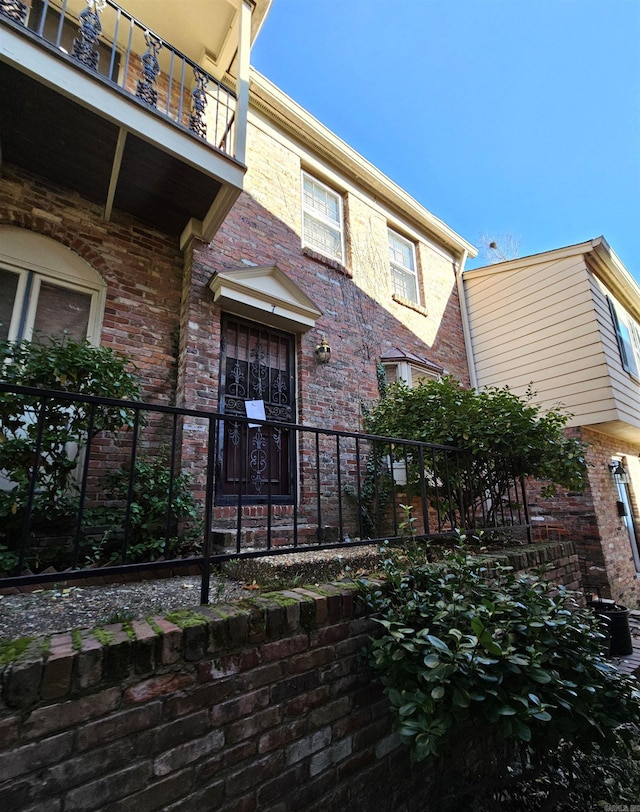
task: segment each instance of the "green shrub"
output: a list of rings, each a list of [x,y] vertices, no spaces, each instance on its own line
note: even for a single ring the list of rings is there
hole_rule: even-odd
[[[140,456],[134,465],[129,522],[129,534],[127,546],[127,561],[150,561],[165,553],[177,554],[186,551],[196,552],[203,536],[203,526],[198,505],[193,495],[191,477],[186,473],[175,474],[173,478],[171,500],[169,505],[170,468],[166,453],[162,453],[157,457]],[[92,549],[89,559],[94,560],[107,557],[110,549],[116,558],[120,547],[113,544],[113,537],[124,530],[127,500],[130,482],[130,469],[121,466],[116,471],[106,474],[103,478],[106,495],[116,503],[108,507],[95,509],[90,512],[90,521],[95,524],[109,526],[101,542]],[[167,543],[167,520],[169,529],[169,538]]]
[[[452,377],[421,382],[413,388],[401,382],[389,385],[378,403],[366,410],[364,423],[366,431],[372,434],[454,447],[466,451],[467,460],[448,452],[435,450],[426,454],[422,471],[418,452],[397,442],[393,450],[396,460],[407,467],[407,498],[420,495],[422,486],[426,486],[430,503],[451,526],[486,527],[510,524],[511,510],[519,511],[521,506],[513,489],[514,480],[530,476],[546,481],[542,494],[551,495],[558,486],[579,491],[584,489],[586,482],[585,444],[564,434],[569,416],[556,408],[544,412],[533,401],[533,392],[522,398],[507,388],[489,387],[480,391],[466,388]]]
[[[372,642],[371,663],[383,682],[401,739],[409,745],[413,761],[446,752],[451,736],[466,725],[474,723],[502,739],[517,742],[530,763],[535,763],[566,741],[588,753],[596,743],[602,751],[613,751],[626,737],[625,723],[640,723],[640,696],[635,679],[620,676],[602,654],[603,635],[597,618],[588,610],[577,607],[573,594],[539,576],[514,575],[510,568],[497,567],[491,574],[463,550],[447,554],[442,562],[430,563],[421,556],[388,554],[383,564],[388,584],[385,590],[366,591],[370,606],[379,613],[376,619],[383,629],[382,636]]]
[[[6,480],[5,489],[0,490],[0,535],[11,545],[20,537],[24,513],[28,503],[30,486],[35,467],[36,484],[31,513],[31,528],[51,531],[74,516],[77,509],[77,467],[79,450],[86,444],[91,426],[92,437],[101,432],[116,431],[132,425],[134,416],[131,410],[110,406],[97,406],[90,421],[91,406],[59,399],[0,392],[0,468]],[[0,380],[4,383],[68,392],[124,399],[137,399],[140,394],[139,380],[127,357],[106,347],[95,348],[87,343],[53,337],[41,342],[0,342]],[[39,425],[43,430],[39,440]]]

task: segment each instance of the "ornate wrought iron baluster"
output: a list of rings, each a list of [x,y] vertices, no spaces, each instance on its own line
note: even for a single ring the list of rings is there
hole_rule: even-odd
[[[207,126],[204,117],[207,104],[206,89],[208,78],[207,74],[196,66],[193,67],[196,85],[192,91],[192,111],[189,120],[189,129],[201,138],[206,139]]]
[[[26,26],[27,11],[28,11],[27,5],[19,0],[0,0],[0,15],[4,16],[13,21]]]
[[[102,27],[99,15],[104,9],[106,5],[106,0],[86,0],[87,6],[79,15],[80,24],[78,37],[73,40],[72,56],[86,66],[94,70],[98,70],[99,53],[95,46],[102,32]]]
[[[157,55],[162,48],[162,41],[148,30],[145,33],[145,41],[147,45],[147,49],[141,58],[143,78],[140,78],[137,83],[136,96],[153,107],[157,107],[158,93],[154,86],[160,71],[160,67]]]

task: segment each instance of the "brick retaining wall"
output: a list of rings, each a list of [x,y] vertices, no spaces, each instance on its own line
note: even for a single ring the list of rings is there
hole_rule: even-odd
[[[43,639],[33,641],[22,658],[1,668],[0,733],[0,808],[23,812],[163,810],[174,812],[209,810],[277,812],[343,809],[383,812],[423,809],[434,771],[427,764],[412,766],[392,727],[386,699],[369,673],[362,652],[375,625],[357,601],[353,584],[299,588],[231,605],[197,608],[181,627],[161,617],[106,627],[102,633],[54,634],[45,646]],[[578,562],[568,543],[519,550],[520,562],[534,566],[555,555],[560,559],[559,578],[572,577]]]

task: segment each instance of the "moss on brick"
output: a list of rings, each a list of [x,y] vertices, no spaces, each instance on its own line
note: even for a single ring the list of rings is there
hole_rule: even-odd
[[[176,610],[165,615],[166,619],[170,622],[183,629],[200,625],[206,624],[207,620],[205,616],[197,612],[189,610]]]
[[[269,592],[265,593],[261,593],[261,597],[272,601],[276,603],[282,607],[286,607],[294,605],[299,605],[300,602],[293,598],[290,598],[284,595],[280,592]]]
[[[82,646],[82,635],[80,629],[75,629],[71,631],[72,642],[72,646],[74,651],[80,651]]]
[[[94,637],[103,645],[109,645],[113,641],[114,637],[113,633],[105,630],[101,628],[97,628],[93,630]]]
[[[126,622],[122,624],[123,630],[127,635],[132,642],[136,642],[136,635],[134,630],[130,622]]]
[[[0,643],[0,665],[5,665],[19,659],[27,650],[33,638],[29,637],[23,637],[13,641]]]

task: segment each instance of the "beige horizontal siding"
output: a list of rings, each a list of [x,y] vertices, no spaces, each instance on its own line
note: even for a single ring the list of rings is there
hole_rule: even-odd
[[[618,419],[618,405],[613,396],[608,355],[603,343],[601,322],[607,320],[602,301],[594,302],[593,284],[582,256],[574,256],[491,275],[465,278],[472,341],[479,386],[508,385],[519,394],[524,394],[530,384],[536,393],[535,401],[547,409],[560,404],[575,415],[570,424],[612,421]]]
[[[486,325],[474,324],[471,333],[475,351],[476,360],[482,360],[484,354],[490,355],[501,354],[507,346],[510,352],[523,353],[540,350],[547,346],[570,345],[571,342],[578,342],[577,346],[591,343],[597,345],[600,341],[599,332],[594,321],[592,308],[585,304],[570,311],[560,309],[551,320],[542,318],[527,322],[523,320],[516,324],[512,324],[509,330],[503,330],[497,322],[500,316],[496,315],[495,334],[487,332]],[[571,315],[571,331],[566,328],[568,315]]]
[[[476,284],[481,291],[481,295],[473,301],[474,308],[480,318],[493,311],[497,305],[509,303],[510,308],[505,315],[516,312],[521,308],[526,310],[533,299],[542,301],[561,299],[566,295],[567,281],[571,276],[581,277],[584,273],[584,265],[578,257],[570,260],[559,261],[516,271],[498,273],[495,277],[472,277],[467,280],[469,287],[469,296],[474,297]]]

